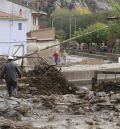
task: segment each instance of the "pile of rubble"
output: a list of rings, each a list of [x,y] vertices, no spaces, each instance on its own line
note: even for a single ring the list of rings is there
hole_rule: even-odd
[[[26,83],[30,85],[25,89],[27,89],[27,93],[29,93],[33,95],[40,94],[38,95],[43,95],[60,94],[75,94],[75,91],[78,90],[72,83],[68,82],[69,81],[65,79],[65,78],[60,71],[60,68],[59,70],[54,66],[40,65],[36,65],[38,66],[35,66],[34,70],[30,71],[26,74],[27,76],[22,80]]]
[[[0,117],[0,129],[33,129],[33,127],[30,123],[18,122],[13,121],[8,119],[3,118],[5,117]],[[34,129],[35,129],[35,128],[34,127]]]
[[[107,93],[110,93],[112,91],[116,93],[120,93],[120,82],[118,81],[110,81],[106,80],[108,81],[102,81],[99,83],[95,84],[95,86],[91,88],[93,89],[91,90],[98,92],[99,91],[103,91]]]
[[[6,60],[5,57],[0,57],[0,73],[2,69],[3,64],[7,61]]]

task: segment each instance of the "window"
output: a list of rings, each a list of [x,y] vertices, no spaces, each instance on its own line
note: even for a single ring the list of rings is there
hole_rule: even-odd
[[[18,23],[18,30],[22,30],[22,23]]]

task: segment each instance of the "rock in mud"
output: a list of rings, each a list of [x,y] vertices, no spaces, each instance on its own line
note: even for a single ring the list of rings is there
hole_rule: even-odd
[[[99,111],[104,110],[113,110],[114,109],[114,105],[110,103],[106,102],[104,103],[97,103],[97,106]]]
[[[86,121],[85,119],[85,123],[89,125],[95,125],[95,122],[92,120],[87,119]]]
[[[16,112],[17,111],[24,116],[29,115],[27,114],[31,112],[31,107],[27,105],[20,105],[20,106],[15,108]]]
[[[120,105],[116,105],[115,107],[114,105],[114,109],[116,112],[120,112]]]
[[[10,119],[14,121],[20,121],[22,117],[20,113],[16,111],[8,111],[4,114],[3,115],[4,117],[8,119]]]
[[[119,120],[116,124],[116,126],[119,126],[120,128],[120,122]]]
[[[65,105],[60,104],[62,105],[57,105],[54,110],[55,112],[62,113],[68,113],[69,111],[69,107],[68,106],[64,104]]]
[[[8,119],[6,119],[2,117],[0,117],[0,129],[37,129],[35,128],[31,125],[31,123],[20,122],[16,122]]]

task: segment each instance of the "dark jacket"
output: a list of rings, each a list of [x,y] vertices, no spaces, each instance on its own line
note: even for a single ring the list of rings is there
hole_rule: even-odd
[[[1,79],[3,79],[5,77],[6,82],[13,81],[15,81],[16,83],[17,79],[17,73],[21,79],[21,74],[19,69],[18,69],[17,65],[12,62],[13,61],[7,61],[9,62],[5,64],[2,70],[1,75]]]

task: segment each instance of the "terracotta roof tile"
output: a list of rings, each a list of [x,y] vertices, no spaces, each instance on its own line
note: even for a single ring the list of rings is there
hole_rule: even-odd
[[[12,18],[15,19],[24,19],[24,18],[13,15],[5,12],[0,11],[0,18],[1,18],[5,19],[3,18],[8,19]]]

